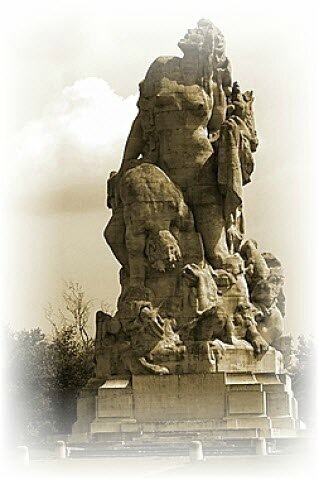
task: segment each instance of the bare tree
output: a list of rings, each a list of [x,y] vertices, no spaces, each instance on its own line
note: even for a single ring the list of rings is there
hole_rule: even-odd
[[[67,314],[60,308],[56,313],[50,303],[44,308],[45,317],[53,327],[55,334],[59,333],[64,329],[71,329],[74,334],[78,334],[84,346],[87,347],[91,346],[92,340],[87,329],[93,301],[85,298],[85,293],[82,286],[78,282],[68,281],[65,284],[65,288],[62,294],[65,309]]]

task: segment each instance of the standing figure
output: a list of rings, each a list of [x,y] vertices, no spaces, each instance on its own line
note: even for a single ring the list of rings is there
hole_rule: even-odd
[[[229,254],[226,231],[233,219],[238,217],[242,202],[242,185],[248,182],[253,168],[252,154],[257,144],[252,112],[252,95],[241,94],[237,83],[232,87],[230,61],[226,58],[224,36],[209,20],[199,20],[197,28],[190,30],[178,44],[183,53],[183,57],[159,57],[151,65],[144,80],[140,84],[139,110],[127,140],[121,167],[116,177],[112,177],[112,190],[116,188],[125,172],[143,163],[151,163],[159,167],[180,190],[194,217],[195,229],[201,236],[205,258],[213,268],[221,268],[224,260]],[[123,205],[119,202],[112,202],[113,215],[104,232],[105,237],[119,261],[125,268],[125,233],[126,223],[123,216]],[[113,197],[119,197],[112,191]]]

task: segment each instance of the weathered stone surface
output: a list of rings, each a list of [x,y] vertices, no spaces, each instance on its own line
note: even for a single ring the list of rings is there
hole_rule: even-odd
[[[122,439],[124,434],[134,436],[147,433],[158,435],[169,433],[179,435],[192,432],[206,432],[214,438],[252,438],[262,435],[267,437],[280,436],[281,432],[288,436],[294,436],[299,421],[295,407],[295,402],[287,380],[287,375],[263,373],[246,373],[226,373],[167,375],[134,375],[130,378],[113,378],[103,384],[93,396],[96,403],[93,419],[91,411],[87,420],[88,426],[82,423],[82,432],[89,432],[90,438],[98,440],[112,438]],[[74,432],[74,438],[77,439],[81,429],[77,428]],[[268,386],[278,386],[276,391],[269,391]]]
[[[253,155],[258,145],[253,109],[254,95],[252,91],[242,92],[237,82],[233,82],[230,62],[226,55],[224,36],[209,20],[203,19],[178,42],[183,57],[159,57],[152,63],[140,85],[137,116],[132,125],[118,172],[111,172],[107,184],[107,206],[112,209],[112,215],[103,235],[121,266],[120,277],[121,291],[114,317],[99,311],[96,317],[96,376],[101,382],[81,397],[78,403],[78,415],[84,417],[75,424],[74,432],[89,431],[91,435],[117,435],[141,432],[183,431],[194,428],[214,430],[216,435],[255,436],[259,433],[269,436],[281,429],[294,429],[297,424],[297,408],[285,370],[289,365],[292,349],[290,337],[283,336],[283,318],[285,314],[284,277],[281,263],[273,254],[260,252],[256,240],[245,238],[244,221],[243,187],[250,182],[255,165]]]
[[[265,404],[263,392],[251,391],[251,389],[244,391],[233,391],[229,392],[227,396],[228,404],[228,414],[232,415],[233,414],[247,414],[247,413],[260,415],[265,414],[264,404]]]
[[[132,417],[133,413],[132,396],[132,392],[129,379],[119,379],[117,380],[108,380],[100,387],[98,392],[97,415],[99,417],[115,418],[120,417]]]
[[[223,375],[215,374],[216,375],[195,374],[197,375],[174,375],[155,377],[157,376],[133,376],[134,403],[135,409],[135,418],[142,423],[151,421],[155,421],[207,419],[216,419],[224,417],[224,388]],[[212,392],[214,392],[214,401],[212,401]]]
[[[269,349],[262,357],[257,359],[252,348],[253,347],[248,348],[229,346],[224,351],[221,357],[217,361],[216,371],[220,372],[224,371],[229,373],[234,372],[270,373],[274,373],[278,374],[284,372],[282,357],[281,353],[272,348]]]
[[[250,182],[254,166],[253,154],[258,145],[253,109],[254,95],[252,91],[241,92],[238,82],[232,82],[231,66],[226,54],[223,34],[208,20],[200,20],[196,28],[190,30],[179,43],[184,57],[159,57],[152,63],[140,85],[139,110],[128,137],[119,171],[111,173],[107,183],[107,204],[112,210],[112,216],[104,232],[105,238],[122,267],[120,276],[121,293],[115,318],[97,318],[97,374],[170,374],[194,371],[189,361],[189,370],[185,372],[186,360],[193,357],[193,341],[212,342],[217,340],[230,345],[252,347],[257,358],[261,358],[270,345],[285,350],[285,365],[289,364],[287,345],[282,341],[284,306],[282,265],[273,254],[260,252],[255,240],[244,238],[243,186]],[[152,350],[157,349],[165,345],[168,367],[158,357],[156,363]],[[154,320],[146,325],[142,318],[147,307]],[[169,341],[163,324],[174,325]],[[207,372],[212,371],[210,360],[207,364]]]
[[[104,232],[105,238],[122,266],[120,278],[122,289],[114,322],[120,325],[118,333],[110,332],[111,322],[108,318],[109,329],[99,323],[99,339],[98,371],[111,374],[134,373],[176,373],[180,364],[179,359],[171,355],[169,370],[160,361],[153,363],[151,351],[155,346],[147,340],[149,328],[140,328],[141,316],[135,305],[145,302],[159,325],[173,319],[175,336],[181,344],[172,349],[187,356],[187,347],[194,341],[210,342],[216,340],[232,345],[247,345],[252,345],[257,356],[264,353],[270,344],[282,334],[282,317],[275,304],[283,287],[275,259],[268,254],[264,258],[253,240],[244,241],[242,187],[250,181],[254,166],[253,154],[258,144],[253,111],[254,92],[242,92],[237,82],[232,83],[230,62],[226,55],[223,34],[208,20],[201,20],[196,28],[189,31],[179,43],[184,57],[159,57],[153,62],[140,85],[139,111],[127,140],[121,166],[118,172],[111,172],[108,182],[107,203],[112,210],[112,217]],[[135,336],[144,337],[144,349],[136,348]],[[158,340],[163,346],[167,339],[162,331]],[[223,309],[223,319],[217,317]],[[207,372],[212,370],[208,361]]]

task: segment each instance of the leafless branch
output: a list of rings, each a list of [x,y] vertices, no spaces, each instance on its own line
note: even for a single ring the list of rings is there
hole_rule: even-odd
[[[92,300],[87,300],[82,286],[76,282],[69,281],[65,283],[65,288],[62,295],[64,302],[65,309],[70,315],[65,314],[64,310],[60,308],[56,314],[50,302],[45,308],[45,317],[53,327],[56,334],[60,332],[62,328],[70,327],[75,329],[81,339],[84,346],[87,347],[91,344],[92,340],[88,334],[87,327],[89,320],[92,307]]]

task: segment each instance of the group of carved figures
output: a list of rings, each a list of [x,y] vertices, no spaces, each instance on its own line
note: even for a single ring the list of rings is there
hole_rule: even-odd
[[[131,297],[125,299],[127,310],[120,308],[114,318],[102,312],[98,312],[97,319],[104,322],[103,332],[97,340],[99,349],[108,348],[113,349],[115,371],[129,371],[133,373],[170,373],[165,364],[167,360],[180,361],[196,343],[201,344],[204,354],[220,356],[230,346],[253,349],[257,358],[261,357],[271,345],[281,350],[283,337],[284,298],[283,289],[283,276],[280,262],[269,253],[260,254],[255,241],[249,240],[242,245],[240,253],[236,253],[231,256],[223,269],[214,270],[206,264],[204,268],[194,264],[185,265],[181,271],[182,282],[187,291],[189,304],[193,306],[193,315],[178,320],[148,300],[135,300]]]
[[[283,331],[284,302],[282,269],[279,261],[271,254],[260,252],[254,240],[244,241],[244,227],[242,187],[249,182],[254,166],[253,154],[258,146],[252,107],[254,97],[251,91],[241,93],[238,83],[232,83],[230,62],[225,54],[224,36],[209,20],[199,20],[197,28],[191,29],[179,43],[184,57],[160,57],[153,62],[140,86],[139,111],[127,140],[120,171],[111,173],[107,186],[107,202],[113,213],[104,233],[105,238],[122,267],[120,277],[122,290],[118,302],[118,310],[114,318],[98,313],[99,320],[104,319],[103,335],[98,339],[99,348],[114,348],[118,353],[120,369],[135,372],[170,373],[164,360],[181,358],[187,354],[191,343],[198,342],[221,352],[230,345],[253,348],[257,356],[265,353],[270,345],[278,347]]]

